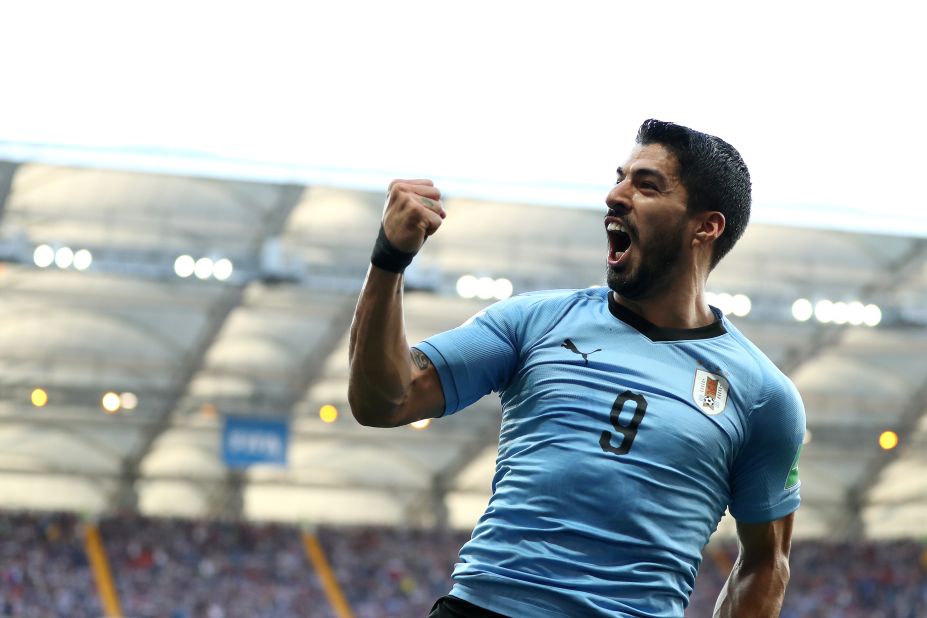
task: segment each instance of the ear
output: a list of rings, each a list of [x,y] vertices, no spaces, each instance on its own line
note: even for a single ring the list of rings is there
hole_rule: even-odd
[[[695,223],[695,227],[693,239],[693,246],[709,246],[722,235],[726,225],[726,221],[724,215],[717,211],[705,211],[695,215],[693,219]]]

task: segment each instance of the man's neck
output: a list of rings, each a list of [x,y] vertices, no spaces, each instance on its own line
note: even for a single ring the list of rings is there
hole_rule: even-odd
[[[717,317],[709,308],[704,293],[704,284],[684,286],[672,286],[663,291],[642,299],[627,299],[612,291],[616,301],[656,326],[664,328],[690,329],[709,325],[717,321]]]

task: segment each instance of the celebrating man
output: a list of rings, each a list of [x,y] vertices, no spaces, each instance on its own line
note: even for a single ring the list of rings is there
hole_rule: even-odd
[[[453,571],[454,588],[435,604],[430,617],[683,616],[705,544],[727,508],[736,520],[741,553],[717,602],[715,615],[757,618],[778,616],[789,574],[788,561],[793,516],[800,503],[797,464],[804,431],[804,410],[793,384],[704,297],[708,274],[742,235],[749,217],[751,194],[749,171],[736,149],[720,139],[673,123],[648,119],[639,129],[636,145],[606,198],[607,288],[528,293],[495,304],[464,325],[409,348],[402,324],[402,271],[446,217],[439,190],[427,179],[392,182],[380,230],[351,330],[349,398],[354,416],[364,425],[389,427],[457,412],[493,390],[501,396],[503,415],[492,497]]]

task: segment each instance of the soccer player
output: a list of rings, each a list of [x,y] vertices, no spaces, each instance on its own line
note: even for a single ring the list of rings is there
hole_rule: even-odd
[[[751,188],[748,170],[737,150],[719,138],[671,123],[648,119],[640,127],[635,146],[607,196],[604,223],[608,287],[523,294],[495,304],[461,326],[408,348],[403,328],[401,272],[446,216],[439,190],[426,180],[401,180],[391,183],[380,231],[351,329],[349,401],[357,421],[369,426],[399,426],[420,419],[456,413],[491,391],[499,393],[503,414],[492,496],[454,570],[452,591],[436,603],[430,617],[507,616],[517,618],[610,616],[657,617],[682,616],[692,590],[703,548],[728,507],[736,520],[740,554],[717,602],[715,616],[759,618],[778,616],[789,576],[788,559],[794,511],[800,506],[797,461],[805,426],[803,405],[793,384],[704,297],[708,274],[741,236],[749,219]]]

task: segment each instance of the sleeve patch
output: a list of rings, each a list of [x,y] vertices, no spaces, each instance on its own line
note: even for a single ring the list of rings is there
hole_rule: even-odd
[[[799,482],[799,470],[798,465],[802,447],[802,445],[800,445],[790,469],[784,488],[785,490],[795,487]]]

